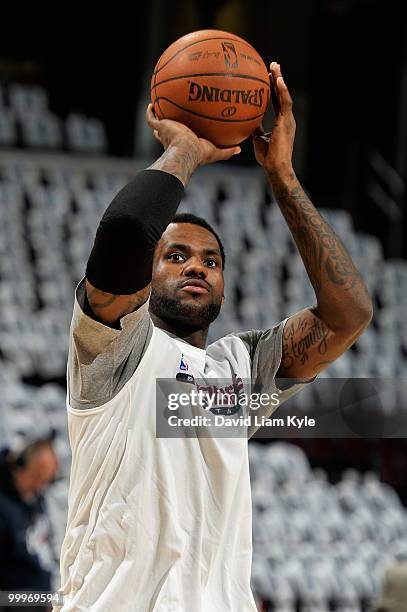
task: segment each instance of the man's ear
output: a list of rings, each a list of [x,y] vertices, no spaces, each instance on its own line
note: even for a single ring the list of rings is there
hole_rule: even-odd
[[[225,301],[225,296],[222,296],[221,305],[223,305]]]

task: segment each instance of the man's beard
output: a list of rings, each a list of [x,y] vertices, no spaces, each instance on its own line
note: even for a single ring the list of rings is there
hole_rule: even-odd
[[[221,308],[221,302],[217,303],[213,302],[202,304],[198,302],[199,297],[194,304],[186,303],[179,299],[160,293],[156,289],[152,289],[150,297],[150,309],[151,313],[168,323],[176,327],[202,329],[207,329],[212,322],[217,318]]]

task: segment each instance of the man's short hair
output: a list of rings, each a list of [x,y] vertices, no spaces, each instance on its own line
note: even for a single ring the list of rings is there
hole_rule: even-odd
[[[173,218],[170,223],[188,223],[200,226],[209,231],[213,234],[217,241],[219,245],[222,261],[222,265],[224,269],[225,265],[225,253],[223,245],[221,240],[218,234],[213,228],[206,220],[191,213],[177,213]]]

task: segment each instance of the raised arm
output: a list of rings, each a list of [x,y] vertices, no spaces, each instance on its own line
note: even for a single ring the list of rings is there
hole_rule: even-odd
[[[263,167],[271,184],[277,202],[292,234],[315,292],[317,304],[314,308],[302,310],[289,319],[284,330],[283,345],[283,357],[278,376],[283,377],[307,379],[316,375],[351,346],[367,327],[372,317],[372,303],[366,287],[349,254],[339,238],[313,205],[300,184],[292,167],[292,154],[295,131],[295,122],[292,112],[292,100],[282,77],[279,65],[273,62],[270,66],[281,108],[271,135],[266,135],[260,130],[255,134],[254,141],[256,159]]]
[[[162,156],[146,170],[141,172],[119,192],[107,209],[99,225],[92,251],[89,258],[86,271],[86,290],[88,303],[95,318],[108,325],[115,325],[121,317],[137,309],[148,299],[154,249],[163,232],[175,214],[183,195],[184,189],[197,166],[227,159],[240,152],[240,148],[218,149],[210,142],[199,138],[184,125],[170,120],[159,120],[154,116],[151,105],[147,109],[147,122],[165,150]]]

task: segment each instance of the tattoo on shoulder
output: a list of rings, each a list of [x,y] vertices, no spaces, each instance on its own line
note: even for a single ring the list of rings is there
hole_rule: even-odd
[[[88,301],[91,306],[93,310],[98,310],[110,307],[120,296],[104,292],[95,288],[89,290],[87,295]]]
[[[95,288],[89,290],[87,296],[88,301],[93,311],[97,312],[110,307],[116,302],[121,300],[120,304],[116,304],[119,308],[118,316],[121,317],[132,312],[138,308],[148,299],[149,291],[149,286],[133,294],[126,295],[116,295],[109,293],[107,293]]]

